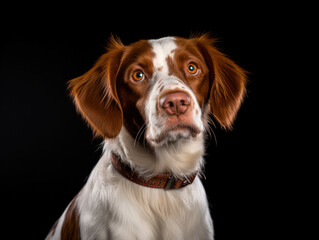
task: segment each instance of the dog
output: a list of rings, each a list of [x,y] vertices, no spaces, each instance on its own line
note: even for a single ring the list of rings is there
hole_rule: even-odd
[[[200,179],[204,164],[205,142],[210,128],[209,123],[212,118],[224,129],[230,129],[245,95],[247,78],[244,70],[216,48],[214,39],[205,34],[200,36],[190,38],[166,37],[154,40],[141,40],[126,46],[117,38],[112,37],[108,45],[107,50],[87,73],[69,82],[70,94],[73,98],[77,109],[92,129],[95,135],[104,138],[103,155],[91,173],[84,187],[71,202],[52,228],[46,239],[116,239],[129,240],[133,239],[146,240],[170,239],[177,240],[214,239],[213,224],[205,191]]]

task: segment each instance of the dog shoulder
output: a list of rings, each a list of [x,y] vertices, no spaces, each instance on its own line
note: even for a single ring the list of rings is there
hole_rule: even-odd
[[[79,221],[80,217],[78,208],[77,199],[78,194],[71,202],[62,215],[56,222],[51,229],[49,233],[46,238],[46,240],[53,240],[57,239],[64,240],[80,240],[80,228]]]

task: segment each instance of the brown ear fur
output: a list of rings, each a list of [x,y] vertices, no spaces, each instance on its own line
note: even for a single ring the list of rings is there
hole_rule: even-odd
[[[210,105],[212,113],[215,118],[220,124],[222,127],[230,129],[238,111],[245,93],[245,86],[247,81],[246,72],[213,46],[214,40],[207,37],[207,35],[204,35],[196,39],[198,46],[205,59],[210,71],[211,84],[210,101]]]
[[[117,136],[121,129],[123,120],[123,115],[121,105],[117,95],[116,86],[116,77],[124,47],[123,44],[112,39],[107,53],[101,56],[92,69],[83,75],[70,81],[69,84],[70,94],[74,99],[76,105],[79,111],[92,128],[96,136],[101,136],[105,138],[113,138]]]

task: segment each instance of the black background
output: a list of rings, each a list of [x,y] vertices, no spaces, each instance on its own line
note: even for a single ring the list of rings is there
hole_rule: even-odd
[[[171,36],[187,37],[192,33],[210,32],[220,40],[217,46],[250,73],[247,96],[239,112],[233,131],[225,131],[213,127],[217,142],[212,137],[208,142],[204,183],[210,204],[215,228],[216,240],[231,239],[283,239],[287,234],[284,217],[290,208],[284,197],[289,190],[290,178],[286,174],[289,165],[286,153],[288,103],[281,91],[290,79],[286,75],[288,69],[287,40],[291,35],[291,28],[298,32],[299,27],[293,15],[283,15],[288,10],[275,5],[241,5],[219,6],[213,2],[208,6],[199,2],[184,2],[182,7],[155,3],[147,8],[140,5],[129,6],[125,3],[107,5],[58,6],[49,4],[45,6],[31,5],[3,8],[1,36],[0,76],[1,136],[1,216],[5,223],[1,226],[3,232],[9,234],[11,239],[21,239],[17,236],[28,236],[32,239],[43,239],[70,201],[81,188],[101,155],[100,139],[93,139],[91,132],[76,111],[66,89],[67,82],[89,70],[100,55],[105,52],[104,47],[111,33],[120,37],[125,45],[141,39],[150,39]]]

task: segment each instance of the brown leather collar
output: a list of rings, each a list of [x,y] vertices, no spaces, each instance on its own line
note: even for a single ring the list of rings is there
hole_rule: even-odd
[[[138,175],[138,173],[132,169],[129,165],[123,162],[120,157],[112,153],[112,158],[111,156],[112,163],[116,170],[123,176],[133,182],[140,185],[153,188],[159,188],[167,190],[176,189],[182,188],[192,183],[195,179],[197,175],[197,173],[194,174],[190,176],[179,179],[178,179],[174,177],[170,174],[160,174],[153,177],[149,178],[146,179]]]

